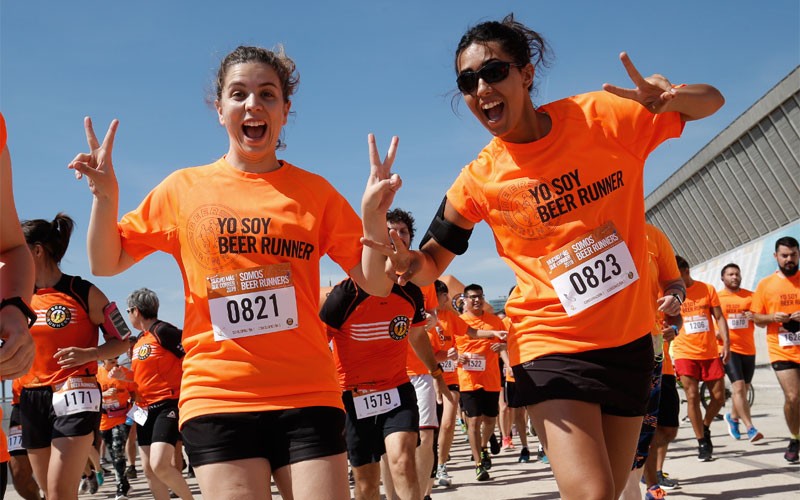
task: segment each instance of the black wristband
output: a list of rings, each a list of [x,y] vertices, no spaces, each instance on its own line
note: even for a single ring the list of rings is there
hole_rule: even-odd
[[[16,307],[27,317],[28,321],[28,327],[29,329],[35,324],[37,317],[36,313],[27,305],[21,297],[16,296],[3,299],[0,303],[0,310],[7,306],[12,306]]]
[[[679,295],[677,293],[673,293],[671,294],[679,303],[679,305],[682,305],[685,300],[686,299],[681,299]]]

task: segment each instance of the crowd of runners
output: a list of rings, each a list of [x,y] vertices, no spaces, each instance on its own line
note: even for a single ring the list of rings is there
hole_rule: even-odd
[[[394,137],[383,157],[372,134],[368,141],[370,169],[359,215],[327,180],[277,157],[299,79],[294,63],[282,50],[240,46],[220,62],[213,101],[229,140],[229,152],[211,164],[176,170],[151,191],[136,209],[119,218],[119,190],[112,157],[118,122],[113,121],[101,143],[88,117],[84,123],[89,150],[68,163],[78,178],[86,177],[93,200],[86,253],[94,275],[116,276],[157,250],[170,254],[181,268],[186,302],[183,329],[158,319],[158,296],[144,287],[130,292],[124,313],[92,283],[59,268],[75,223],[63,212],[48,220],[19,221],[11,188],[11,162],[2,119],[2,248],[0,324],[0,377],[13,381],[15,402],[8,434],[0,444],[2,491],[10,468],[13,484],[23,498],[67,499],[95,492],[105,479],[102,458],[108,455],[118,500],[127,499],[137,451],[153,498],[193,498],[182,470],[195,474],[204,499],[268,498],[273,480],[283,498],[319,499],[380,499],[381,483],[387,498],[429,499],[433,486],[453,486],[447,469],[457,421],[466,428],[477,483],[491,480],[492,454],[514,447],[512,428],[520,440],[519,461],[548,460],[563,499],[663,498],[677,483],[663,471],[664,456],[678,429],[678,380],[684,389],[700,462],[713,458],[710,427],[724,402],[724,373],[733,383],[734,410],[723,418],[733,438],[762,439],[744,397],[755,367],[754,326],[765,326],[770,360],[784,393],[788,440],[784,459],[797,463],[800,416],[800,290],[798,241],[788,236],[775,241],[776,270],[751,292],[740,288],[741,272],[735,263],[720,270],[724,289],[691,279],[689,262],[675,254],[662,232],[644,222],[643,171],[646,158],[662,141],[680,136],[687,122],[712,115],[725,101],[714,87],[704,84],[673,84],[662,74],[643,78],[624,52],[620,57],[634,87],[612,86],[535,107],[531,98],[536,72],[550,59],[550,49],[543,37],[510,16],[469,27],[455,50],[456,85],[467,107],[494,138],[457,176],[415,251],[411,247],[416,231],[411,213],[392,206],[402,180],[392,169],[399,141]],[[483,220],[492,230],[499,256],[517,276],[503,311],[491,311],[480,283],[452,291],[439,278],[456,256],[466,252],[473,227]],[[349,276],[320,299],[320,262],[326,254]],[[709,384],[711,401],[701,413],[699,383]],[[541,449],[530,452],[526,430],[537,436]],[[116,358],[127,350],[131,368],[120,367]]]

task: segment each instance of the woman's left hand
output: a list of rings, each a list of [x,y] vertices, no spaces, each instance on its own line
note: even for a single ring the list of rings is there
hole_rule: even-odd
[[[620,87],[607,83],[602,86],[604,90],[623,98],[634,100],[655,114],[666,111],[665,107],[676,95],[675,90],[667,78],[659,74],[655,74],[647,78],[643,78],[630,59],[626,52],[621,52],[620,58],[628,74],[635,86],[636,87],[632,89]]]
[[[68,347],[57,350],[53,357],[56,359],[60,367],[65,368],[73,368],[81,366],[88,363],[97,361],[96,348],[88,348]]]

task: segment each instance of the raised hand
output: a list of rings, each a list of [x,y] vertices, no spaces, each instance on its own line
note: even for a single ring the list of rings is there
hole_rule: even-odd
[[[620,53],[620,59],[633,83],[636,87],[632,89],[620,87],[606,83],[602,86],[604,90],[623,98],[634,100],[639,103],[653,113],[659,113],[663,111],[665,107],[675,96],[675,90],[667,78],[659,74],[655,74],[647,78],[643,78],[630,59],[626,52]]]
[[[77,180],[86,175],[90,190],[96,197],[107,196],[117,197],[118,192],[118,185],[112,162],[112,153],[115,136],[119,123],[116,119],[112,121],[102,143],[100,145],[93,129],[91,118],[85,117],[84,122],[86,137],[90,152],[78,154],[67,167],[74,170]]]
[[[374,135],[370,133],[368,137],[370,164],[370,173],[362,200],[362,216],[365,217],[369,214],[379,214],[384,217],[393,202],[395,193],[400,189],[402,182],[398,174],[390,172],[394,161],[399,140],[397,136],[392,137],[389,149],[383,161],[381,161]]]

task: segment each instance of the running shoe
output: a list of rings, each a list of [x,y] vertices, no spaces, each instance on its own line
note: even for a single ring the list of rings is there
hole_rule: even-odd
[[[81,478],[79,485],[78,494],[84,494],[89,492],[89,484],[88,479],[84,474]]]
[[[518,460],[519,463],[528,463],[530,460],[530,455],[529,451],[527,447],[523,447],[521,450]]]
[[[492,455],[497,455],[500,451],[500,444],[495,434],[493,432],[489,440],[490,450]]]
[[[131,465],[126,467],[125,472],[125,476],[129,479],[137,479],[138,475],[138,474],[134,465]]]
[[[103,469],[101,471],[97,471],[95,472],[97,481],[99,486],[102,486],[104,483],[104,472],[108,472]]]
[[[481,461],[481,465],[486,471],[491,470],[492,466],[492,461],[488,451],[484,448],[481,452],[480,457]]]
[[[707,462],[712,460],[712,448],[709,441],[705,439],[700,440],[698,448],[698,461]]]
[[[755,427],[750,427],[747,432],[747,434],[748,438],[751,443],[758,441],[764,437],[762,433],[758,431]]]
[[[799,455],[800,449],[800,440],[796,439],[791,439],[784,455],[785,460],[791,463],[797,463],[800,459]]]
[[[544,450],[542,445],[540,444],[537,451],[537,457],[539,461],[540,462],[544,464],[549,464],[549,460]]]
[[[116,495],[114,500],[128,500],[128,494],[131,488],[129,483],[125,479],[124,482],[118,483],[116,489]]]
[[[737,440],[741,438],[741,433],[739,427],[739,420],[732,418],[731,413],[725,413],[724,419],[727,424],[727,429],[730,436]]]
[[[502,438],[502,444],[501,448],[503,451],[507,451],[512,450],[515,448],[513,444],[511,436],[507,436]]]
[[[666,498],[666,492],[658,485],[654,485],[647,489],[646,494],[644,498],[646,500],[658,500]]]
[[[489,480],[490,476],[486,469],[483,465],[480,465],[476,466],[476,480],[480,482]]]
[[[440,464],[437,466],[436,479],[438,486],[450,487],[452,484],[452,479],[449,475],[447,471],[446,464]]]
[[[99,484],[97,476],[95,473],[91,473],[87,476],[88,488],[88,493],[93,494],[97,493],[99,488]]]
[[[666,490],[670,490],[675,489],[679,487],[679,483],[676,479],[670,478],[668,474],[661,471],[657,471],[658,484],[662,489]]]

